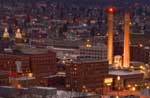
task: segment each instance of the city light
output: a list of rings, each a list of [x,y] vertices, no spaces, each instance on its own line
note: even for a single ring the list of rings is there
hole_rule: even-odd
[[[132,85],[127,85],[128,88],[132,87],[130,86]]]
[[[87,48],[91,48],[93,46],[89,44],[86,45]]]
[[[149,98],[150,94],[150,36],[149,32],[150,20],[149,16],[150,6],[150,0],[142,0],[139,2],[135,2],[136,0],[124,1],[126,0],[51,0],[26,0],[13,0],[13,2],[8,2],[12,0],[0,0],[0,98],[25,98],[35,97],[48,98],[46,97],[55,98],[76,98],[80,97],[99,98],[99,97],[106,98],[114,97],[112,98],[136,97],[143,98],[141,97]]]
[[[131,89],[132,91],[136,91],[136,87],[132,87]]]
[[[109,13],[114,13],[114,8],[112,7],[111,6],[108,10]]]
[[[139,44],[139,48],[140,46],[142,49],[143,45],[144,44]]]
[[[104,83],[109,86],[113,83],[113,78],[105,78]]]
[[[89,38],[86,42],[86,46],[87,48],[91,48],[92,46],[90,41]]]
[[[31,77],[29,78],[33,77],[33,74],[32,73],[28,73],[28,77]]]
[[[116,98],[119,98],[119,96],[116,96]]]
[[[17,84],[17,87],[15,88],[22,88],[21,84]]]
[[[142,64],[140,67],[141,70],[145,70],[145,68]]]
[[[117,76],[117,80],[119,81],[120,80],[120,76]]]
[[[139,85],[135,84],[135,88],[136,87]]]

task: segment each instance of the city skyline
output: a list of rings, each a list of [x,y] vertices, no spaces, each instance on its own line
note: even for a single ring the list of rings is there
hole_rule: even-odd
[[[0,2],[0,97],[5,98],[149,98],[150,96],[150,11],[149,0],[4,0]]]

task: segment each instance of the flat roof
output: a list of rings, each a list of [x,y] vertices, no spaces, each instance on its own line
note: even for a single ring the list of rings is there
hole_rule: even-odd
[[[32,80],[36,78],[34,77],[25,77],[13,78],[12,77],[8,79],[13,80]]]
[[[122,76],[131,75],[144,74],[140,71],[130,71],[132,72],[128,71],[118,70],[109,70],[109,75],[118,75]]]
[[[50,78],[61,77],[66,77],[66,75],[50,75],[47,77],[44,78]]]
[[[79,92],[71,91],[57,90],[57,94],[59,97],[62,96],[61,98],[69,98],[70,96],[75,97],[81,97],[92,96],[96,96],[96,94],[88,93]],[[97,96],[98,96],[98,95],[97,94]]]
[[[109,61],[105,59],[103,60],[83,60],[73,61],[74,65],[75,64],[88,63],[98,63],[103,62],[107,62]]]
[[[51,90],[56,90],[56,88],[50,87],[43,87],[37,86],[32,88],[38,89]]]
[[[51,47],[49,48],[59,51],[57,50],[62,51],[74,51],[78,49],[68,48],[62,48],[58,47],[60,48],[56,47]]]
[[[39,54],[48,53],[48,49],[44,49],[36,48],[23,48],[21,49],[20,49],[22,53],[27,54]]]

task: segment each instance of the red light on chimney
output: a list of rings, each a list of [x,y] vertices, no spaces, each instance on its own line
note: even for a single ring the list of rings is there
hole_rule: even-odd
[[[112,7],[111,6],[108,10],[109,13],[114,13],[114,8]]]

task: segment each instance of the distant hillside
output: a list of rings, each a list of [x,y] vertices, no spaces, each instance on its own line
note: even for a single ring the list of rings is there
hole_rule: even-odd
[[[83,4],[87,5],[85,4],[90,5],[103,5],[101,6],[105,5],[103,6],[107,5],[105,6],[110,5],[117,5],[124,6],[126,4],[127,5],[131,5],[135,3],[139,3],[143,4],[141,3],[146,4],[150,4],[150,0],[47,0],[45,1],[54,2],[69,3],[79,4]]]
[[[127,5],[131,5],[135,3],[138,3],[143,4],[141,3],[149,4],[150,6],[150,0],[0,0],[0,3],[13,3],[17,2],[34,3],[40,1],[46,1],[50,3],[53,2],[61,3],[66,4],[70,4],[85,5],[99,5],[103,6],[112,5],[122,6]]]

